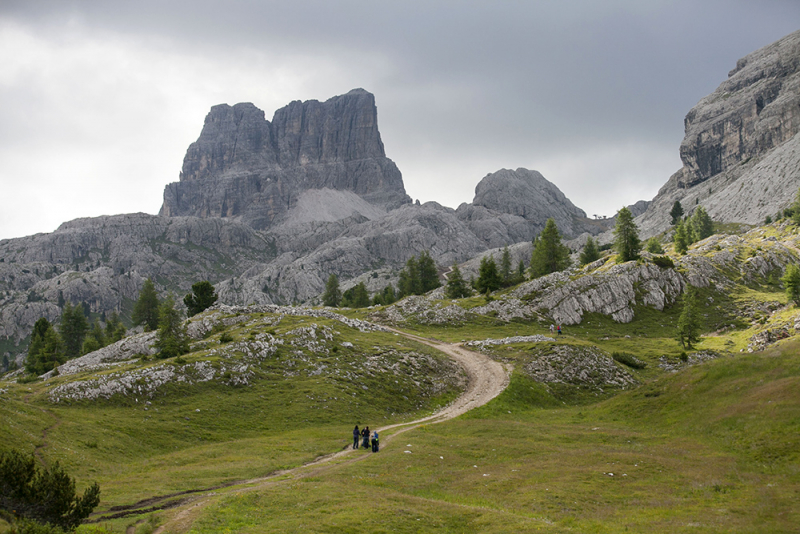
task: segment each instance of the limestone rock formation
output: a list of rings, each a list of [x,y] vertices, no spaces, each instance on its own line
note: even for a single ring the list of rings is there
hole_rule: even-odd
[[[56,322],[64,302],[88,304],[91,312],[100,314],[112,311],[127,312],[146,278],[152,278],[161,292],[187,292],[194,282],[207,279],[215,283],[260,262],[267,261],[275,255],[274,243],[248,226],[223,219],[165,218],[140,213],[73,220],[63,224],[53,233],[0,241],[0,341],[15,345],[28,336],[35,321],[42,316]]]
[[[800,52],[800,30],[739,60],[727,79],[712,93],[700,101],[685,117],[685,137],[679,149],[684,166],[667,181],[647,210],[637,221],[644,237],[656,234],[669,227],[669,212],[673,203],[678,199],[687,212],[700,203],[714,220],[757,224],[790,204],[800,186]]]
[[[392,161],[386,157],[377,124],[377,111],[373,95],[362,89],[357,89],[325,101],[294,102],[275,112],[272,122],[266,120],[263,112],[250,103],[214,106],[207,116],[200,137],[188,148],[179,181],[166,186],[161,215],[172,216],[224,217],[243,222],[257,229],[265,229],[282,220],[287,212],[295,207],[302,193],[309,190],[326,188],[339,191],[349,191],[377,206],[390,209],[411,202],[405,193],[400,172]]]
[[[522,218],[531,223],[537,233],[543,229],[548,218],[553,218],[562,234],[567,237],[573,237],[583,232],[596,234],[606,229],[600,223],[587,219],[585,212],[572,204],[561,191],[538,172],[522,168],[514,170],[502,169],[483,178],[476,187],[473,207],[484,207],[496,212],[514,215]]]

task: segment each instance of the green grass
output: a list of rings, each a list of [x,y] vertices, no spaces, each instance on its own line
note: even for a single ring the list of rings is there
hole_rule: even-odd
[[[737,317],[743,308],[786,301],[767,283],[724,293],[703,289],[704,337],[696,349],[720,352],[717,360],[666,374],[659,365],[662,358],[677,364],[682,349],[674,336],[680,302],[663,311],[637,307],[634,322],[622,324],[595,313],[584,316],[582,324],[567,326],[556,342],[495,346],[489,354],[515,367],[509,387],[492,402],[450,422],[424,426],[392,439],[378,455],[363,453],[358,463],[342,462],[307,478],[285,477],[238,494],[240,487],[216,489],[212,506],[199,511],[192,532],[564,532],[795,532],[800,519],[796,504],[800,491],[800,341],[784,341],[761,354],[740,354],[754,332],[793,320],[797,308],[784,308],[752,324]],[[275,355],[253,366],[251,385],[234,387],[218,382],[164,386],[153,398],[122,397],[54,405],[45,396],[54,385],[95,375],[91,373],[23,384],[0,383],[0,433],[4,436],[0,447],[34,452],[46,462],[60,461],[77,479],[79,490],[96,480],[102,488],[100,511],[153,496],[217,487],[295,467],[348,446],[353,423],[374,427],[417,418],[447,403],[459,393],[453,388],[436,390],[442,354],[390,333],[362,333],[331,320],[286,316],[277,325],[270,314],[256,314],[243,322],[213,331],[185,359],[188,364],[202,360],[218,367],[228,361],[217,352],[230,344],[220,340],[224,333],[237,343],[269,332],[287,341]],[[642,385],[630,391],[596,390],[561,384],[542,385],[523,374],[524,364],[558,344],[631,354],[648,365],[642,369],[623,367]],[[518,321],[503,323],[491,317],[456,326],[407,325],[410,332],[451,342],[548,333],[549,323]],[[296,354],[291,331],[314,324],[337,331],[324,352]],[[175,513],[166,511],[101,522],[104,528],[120,533],[133,524],[141,534]],[[151,358],[102,372],[112,373],[165,363]],[[411,353],[430,355],[432,363],[413,368],[405,359]],[[346,315],[365,319],[367,310],[345,310]],[[437,393],[419,396],[420,388]]]
[[[796,505],[800,484],[798,461],[800,426],[800,400],[795,393],[800,382],[800,345],[796,342],[760,355],[722,359],[684,370],[595,405],[563,408],[539,387],[516,375],[510,387],[492,403],[452,422],[427,426],[406,434],[367,461],[342,466],[315,478],[285,481],[270,488],[223,499],[196,520],[192,532],[338,532],[513,532],[795,532],[800,516]]]

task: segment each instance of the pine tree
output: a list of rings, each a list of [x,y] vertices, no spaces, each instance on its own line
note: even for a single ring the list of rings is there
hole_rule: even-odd
[[[109,344],[114,343],[122,339],[126,333],[126,329],[122,323],[116,311],[112,311],[112,312],[106,321],[105,330],[105,335],[106,343]]]
[[[400,272],[398,284],[398,290],[400,298],[411,295],[417,295],[422,294],[418,263],[414,255],[410,257],[407,261],[404,269]]]
[[[201,281],[192,285],[192,292],[188,294],[184,297],[184,303],[187,307],[187,316],[191,317],[204,311],[213,305],[218,299],[214,286],[208,281]]]
[[[447,275],[446,293],[447,297],[451,299],[464,298],[470,296],[472,292],[463,278],[462,274],[456,263],[454,263],[450,271]]]
[[[800,268],[795,264],[788,264],[786,268],[783,276],[781,279],[786,289],[786,294],[789,301],[794,302],[796,306],[800,306]]]
[[[646,249],[648,253],[655,254],[664,254],[665,252],[663,248],[660,243],[656,237],[652,237],[646,241]]]
[[[493,292],[501,287],[501,282],[494,258],[491,255],[482,257],[479,269],[479,277],[475,284],[477,290],[482,293]]]
[[[340,290],[338,278],[336,274],[331,274],[327,281],[325,291],[322,298],[324,306],[337,307],[341,304],[342,294]]]
[[[702,206],[698,206],[695,210],[691,218],[691,224],[693,232],[694,241],[699,241],[713,235],[713,223],[710,217]]]
[[[104,332],[96,318],[92,324],[86,336],[85,337],[82,345],[81,354],[86,354],[98,350],[106,345],[106,341]]]
[[[169,295],[159,307],[159,322],[157,338],[155,345],[159,350],[158,358],[169,358],[182,355],[189,352],[189,341],[188,334],[180,313],[175,307],[175,302],[173,296]]]
[[[58,527],[59,531],[74,531],[99,503],[100,487],[95,483],[85,490],[82,498],[77,495],[75,489],[75,480],[68,475],[57,461],[50,467],[39,468],[33,455],[27,456],[15,450],[0,451],[0,510],[5,519],[22,518],[35,522],[30,529],[20,529],[19,532],[56,532],[56,530],[42,525],[48,524]]]
[[[670,212],[671,220],[671,225],[676,225],[681,219],[683,215],[683,209],[679,201],[676,200]]]
[[[80,356],[84,339],[88,330],[88,325],[83,310],[83,306],[72,306],[68,301],[63,309],[59,328],[59,332],[63,345],[66,358],[69,359]]]
[[[393,286],[389,283],[384,289],[382,293],[382,300],[385,305],[390,305],[397,300],[396,294]]]
[[[40,375],[49,371],[68,360],[64,353],[63,344],[60,337],[51,323],[45,318],[40,318],[34,325],[25,365],[26,371],[31,374]]]
[[[508,287],[512,285],[512,281],[511,260],[510,253],[508,247],[509,246],[505,246],[502,254],[499,271],[499,274],[501,281],[503,287]]]
[[[673,240],[676,252],[680,254],[686,254],[688,250],[688,244],[689,246],[688,238],[685,227],[683,221],[679,221],[674,234]]]
[[[370,303],[368,292],[364,282],[359,282],[357,285],[345,291],[341,303],[343,307],[358,308],[368,307]]]
[[[798,189],[795,200],[790,209],[792,219],[795,224],[800,225],[800,189]]]
[[[600,258],[600,253],[598,249],[595,241],[592,237],[588,237],[586,242],[579,257],[579,261],[581,266],[586,265],[595,261]]]
[[[427,251],[421,251],[417,266],[419,277],[419,294],[423,294],[433,289],[440,287],[441,283],[439,282],[438,271],[434,261]]]
[[[159,300],[152,280],[149,277],[144,283],[133,309],[132,316],[133,325],[144,325],[145,331],[152,331],[159,328]]]
[[[691,349],[693,345],[700,341],[700,334],[701,324],[697,301],[697,293],[693,286],[688,286],[687,290],[684,296],[683,308],[678,320],[678,338],[682,346],[687,349]]]
[[[614,247],[618,254],[618,262],[625,262],[638,259],[641,245],[638,235],[638,229],[633,220],[633,215],[627,207],[623,207],[618,213],[614,234],[615,238]]]
[[[546,223],[545,227],[541,233],[535,240],[531,258],[530,270],[532,278],[537,278],[555,272],[560,271],[568,267],[570,262],[569,249],[561,243],[561,237],[555,222],[553,218],[549,218]]]

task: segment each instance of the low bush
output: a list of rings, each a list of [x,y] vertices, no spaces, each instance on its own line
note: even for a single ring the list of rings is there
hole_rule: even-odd
[[[672,259],[668,256],[653,256],[652,260],[654,264],[662,268],[674,268],[674,263]]]
[[[629,353],[623,352],[612,352],[612,358],[616,361],[634,369],[641,369],[645,368],[647,364],[637,358],[633,355]]]

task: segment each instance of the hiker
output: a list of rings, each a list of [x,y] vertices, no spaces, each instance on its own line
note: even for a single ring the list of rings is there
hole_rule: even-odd
[[[369,448],[369,440],[370,434],[369,427],[367,426],[362,430],[361,435],[363,439],[362,446],[362,447],[367,448]]]
[[[371,442],[372,446],[372,451],[373,453],[378,452],[379,448],[379,442],[378,433],[376,430],[373,434]]]
[[[551,334],[553,334],[555,331],[555,327],[552,323],[549,328]]]
[[[562,329],[560,323],[557,327],[557,331],[558,335],[561,335],[562,333]]]
[[[353,449],[357,449],[359,448],[359,444],[360,432],[357,424],[355,427],[353,431]]]

